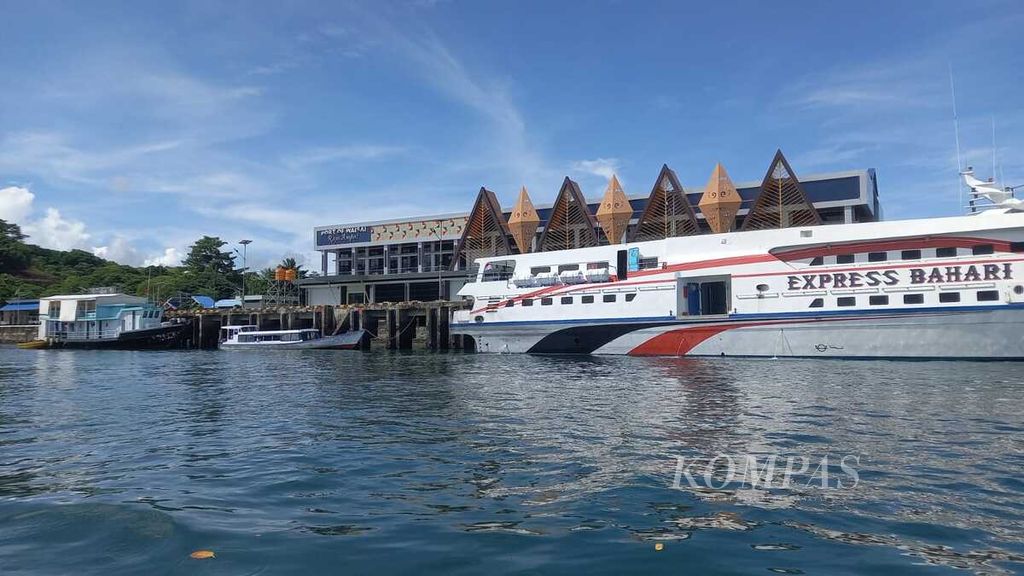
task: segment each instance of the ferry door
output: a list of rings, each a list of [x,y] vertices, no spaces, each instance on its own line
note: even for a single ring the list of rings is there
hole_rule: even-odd
[[[685,308],[680,305],[680,310],[685,309],[688,315],[693,316],[701,315],[701,295],[700,284],[693,282],[686,282],[682,291],[683,295],[686,300],[686,304]]]
[[[729,306],[729,290],[731,282],[729,276],[711,276],[713,277],[685,278],[677,279],[677,307],[679,316],[703,316],[728,314]]]

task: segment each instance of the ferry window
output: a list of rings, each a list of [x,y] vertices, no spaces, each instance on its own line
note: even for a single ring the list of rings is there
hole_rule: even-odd
[[[542,298],[541,301],[541,305],[544,306],[548,306],[553,304],[553,299],[551,298]]]
[[[587,264],[587,270],[595,270],[606,269],[610,267],[607,261],[602,262],[591,262]]]
[[[603,302],[608,303],[615,302],[616,300],[616,295],[614,294],[607,294],[603,295]]]
[[[837,300],[837,306],[842,307],[850,307],[856,305],[856,297],[839,297]]]
[[[485,265],[483,273],[482,281],[492,281],[507,280],[513,277],[515,266],[515,260],[504,260],[500,261],[490,262]]]
[[[578,271],[580,268],[579,264],[564,264],[558,266],[558,271],[560,274],[564,272],[571,271]]]
[[[824,299],[822,298],[816,298],[810,303],[809,308],[820,308],[824,307]]]
[[[514,305],[514,300],[511,300],[511,299],[506,302],[505,307],[513,307]]]
[[[522,306],[532,306],[533,304],[533,300],[531,299],[523,299],[522,302]]]
[[[837,264],[850,264],[854,263],[855,259],[854,254],[839,254],[836,258]]]
[[[936,257],[942,258],[951,257],[957,257],[957,248],[953,247],[943,247],[936,249]]]
[[[581,297],[581,303],[586,304],[594,303],[594,296],[590,295],[586,295]]]
[[[819,266],[823,265],[823,257],[819,256],[814,258],[810,261],[809,266]]]
[[[868,262],[881,262],[887,260],[887,252],[872,252],[868,254]]]
[[[532,267],[530,270],[530,274],[534,276],[545,273],[551,273],[551,266],[540,266],[538,267]]]
[[[921,259],[922,255],[921,250],[902,250],[901,256],[903,260],[917,260]]]
[[[996,290],[986,290],[977,292],[977,299],[979,302],[984,301],[999,301],[999,292]]]
[[[994,253],[994,246],[990,244],[986,244],[982,245],[977,245],[972,248],[973,255],[989,255]]]
[[[869,297],[869,304],[874,306],[875,305],[885,305],[889,304],[889,297],[886,295],[874,295]]]
[[[628,293],[630,294],[626,294],[625,298],[627,302],[631,302],[636,298],[637,294],[635,293]]]
[[[1010,251],[1016,253],[1024,253],[1024,242],[1010,242]]]
[[[659,264],[658,263],[658,257],[650,257],[648,258],[641,258],[639,261],[639,266],[640,270],[657,268]]]
[[[923,304],[924,300],[924,294],[905,294],[903,298],[904,304]]]
[[[560,299],[560,303],[564,305],[570,305],[574,302],[572,297],[563,297]]]
[[[954,303],[960,301],[960,293],[956,292],[948,292],[944,293],[939,293],[939,299],[940,303]]]

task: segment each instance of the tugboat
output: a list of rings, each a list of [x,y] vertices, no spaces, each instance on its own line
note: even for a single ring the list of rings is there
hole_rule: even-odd
[[[40,299],[40,321],[38,341],[46,342],[46,347],[55,348],[159,349],[179,347],[187,324],[162,321],[164,309],[149,302],[146,298],[118,293],[95,293],[89,294],[51,296]]]
[[[256,325],[222,326],[219,347],[224,350],[233,350],[300,349],[358,349],[365,335],[365,331],[359,330],[347,332],[338,335],[322,336],[319,330],[315,329],[281,330],[261,331]]]

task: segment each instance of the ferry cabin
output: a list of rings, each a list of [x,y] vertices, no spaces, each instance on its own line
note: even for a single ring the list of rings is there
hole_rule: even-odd
[[[275,344],[301,342],[321,339],[321,332],[317,329],[307,329],[260,331],[257,325],[244,325],[242,326],[229,326],[221,328],[220,343],[226,343],[247,345]]]
[[[460,295],[473,301],[472,309],[455,315],[452,331],[472,337],[479,352],[569,352],[645,355],[687,355],[1024,358],[1024,213],[992,209],[975,216],[934,219],[834,225],[676,237],[658,241],[480,259],[476,281],[462,288]]]
[[[39,300],[39,339],[59,343],[66,343],[116,341],[126,333],[161,328],[162,308],[148,302],[146,298],[119,294],[92,294],[51,296]]]

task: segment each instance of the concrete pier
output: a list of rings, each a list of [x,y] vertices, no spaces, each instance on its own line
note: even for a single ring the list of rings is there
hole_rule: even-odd
[[[258,309],[205,309],[172,311],[165,314],[171,318],[191,319],[191,329],[186,338],[186,348],[213,348],[217,346],[221,326],[234,325],[256,325],[262,330],[317,329],[326,336],[361,329],[368,333],[360,348],[382,347],[391,350],[423,349],[428,350],[463,350],[461,339],[453,339],[449,329],[452,313],[465,307],[465,302],[436,301],[300,307],[286,306]]]

